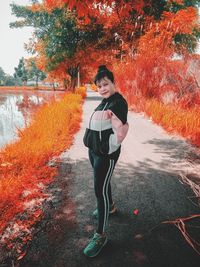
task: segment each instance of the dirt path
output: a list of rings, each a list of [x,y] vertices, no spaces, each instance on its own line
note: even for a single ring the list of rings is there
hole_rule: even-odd
[[[92,168],[89,162],[87,151],[82,142],[84,131],[89,115],[101,100],[96,93],[89,91],[84,105],[83,120],[80,131],[77,133],[74,145],[61,155],[61,164],[59,168],[59,175],[51,189],[55,192],[55,201],[48,205],[46,212],[46,217],[42,224],[41,230],[36,234],[27,254],[21,262],[19,267],[81,267],[106,266],[120,267],[124,266],[161,267],[195,267],[199,265],[200,258],[187,243],[175,226],[167,224],[160,224],[164,221],[199,213],[200,209],[187,198],[194,194],[190,189],[179,182],[180,174],[194,173],[194,171],[184,158],[193,150],[181,137],[170,136],[160,127],[156,125],[142,115],[129,112],[128,119],[130,127],[128,134],[123,143],[120,157],[111,180],[114,201],[118,207],[119,215],[109,218],[109,227],[108,231],[109,243],[99,256],[93,259],[88,259],[83,255],[82,251],[95,229],[96,223],[91,214],[96,205],[93,187],[93,177]],[[132,213],[135,209],[139,210],[138,216]],[[197,237],[197,232],[193,231],[193,237]]]

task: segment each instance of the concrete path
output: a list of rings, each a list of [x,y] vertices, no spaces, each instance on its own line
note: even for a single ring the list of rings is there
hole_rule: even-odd
[[[61,155],[60,175],[57,179],[57,186],[63,190],[57,195],[60,201],[59,208],[55,205],[51,209],[44,228],[34,239],[27,255],[19,266],[29,267],[33,266],[42,267],[84,267],[88,266],[117,267],[141,266],[146,267],[195,267],[199,266],[200,258],[187,243],[175,226],[161,223],[167,220],[173,220],[179,217],[186,217],[193,214],[199,214],[199,207],[188,198],[194,195],[188,186],[183,185],[180,181],[181,174],[195,173],[195,169],[187,162],[186,158],[194,149],[182,138],[168,135],[162,128],[156,125],[142,114],[138,114],[129,111],[128,120],[130,126],[128,134],[122,145],[122,150],[111,180],[113,198],[119,210],[118,215],[109,218],[109,225],[108,232],[109,242],[100,255],[93,259],[89,259],[84,256],[82,251],[96,228],[96,221],[91,215],[96,206],[96,202],[93,187],[93,173],[88,157],[88,149],[84,147],[82,139],[89,116],[101,100],[97,93],[88,90],[87,97],[83,107],[83,119],[80,130],[76,135],[73,146]],[[195,228],[189,228],[190,232],[194,238],[198,237]],[[140,212],[136,215],[132,212],[137,209]]]

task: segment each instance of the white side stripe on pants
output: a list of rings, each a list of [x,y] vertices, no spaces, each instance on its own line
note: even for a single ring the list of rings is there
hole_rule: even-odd
[[[106,226],[109,210],[109,204],[108,191],[108,187],[110,179],[111,178],[114,167],[114,160],[110,159],[110,163],[108,171],[106,175],[106,176],[103,187],[103,191],[104,205],[104,216],[103,231],[103,233]],[[108,202],[108,207],[107,205]]]
[[[111,168],[111,170],[108,181],[106,185],[106,189],[107,203],[109,204],[108,188],[112,175],[114,168],[115,163],[114,160],[111,160],[113,164]],[[107,214],[106,221],[108,221],[109,211],[109,209],[107,209]]]

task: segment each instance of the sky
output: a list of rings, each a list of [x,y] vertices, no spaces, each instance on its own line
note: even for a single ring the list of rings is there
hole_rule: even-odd
[[[24,48],[24,43],[28,43],[28,42],[31,37],[34,29],[30,27],[26,27],[18,29],[13,29],[9,28],[9,23],[16,21],[16,17],[11,14],[11,9],[9,5],[13,2],[22,5],[26,5],[30,4],[30,0],[0,0],[0,67],[3,68],[4,72],[8,74],[13,75],[14,71],[14,67],[17,67],[20,57],[26,57],[32,56],[26,52]],[[200,44],[197,52],[200,53]]]
[[[28,43],[28,41],[32,34],[33,30],[31,27],[27,27],[18,29],[13,29],[9,28],[9,23],[17,20],[15,16],[11,14],[11,9],[9,5],[13,2],[17,4],[24,5],[30,4],[30,0],[0,0],[0,66],[4,71],[5,73],[13,75],[14,71],[14,67],[18,65],[20,57],[29,57],[30,55],[25,51],[24,47],[24,43]]]

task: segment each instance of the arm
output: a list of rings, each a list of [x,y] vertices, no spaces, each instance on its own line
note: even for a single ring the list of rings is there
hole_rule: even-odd
[[[108,154],[110,154],[116,151],[120,146],[122,142],[126,136],[129,128],[129,126],[128,122],[127,122],[123,124],[121,120],[111,111],[110,110],[111,120],[112,128],[114,132],[114,133],[110,135],[109,140],[109,150]]]

